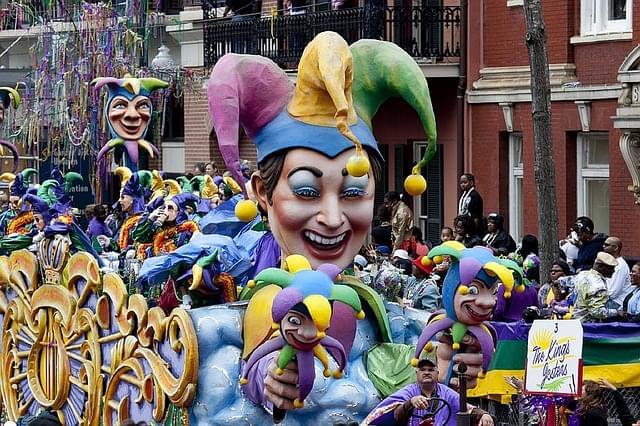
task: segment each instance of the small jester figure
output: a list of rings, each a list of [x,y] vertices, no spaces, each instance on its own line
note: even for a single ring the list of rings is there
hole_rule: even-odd
[[[118,146],[124,146],[126,156],[125,165],[136,171],[139,157],[139,147],[143,148],[152,158],[159,153],[157,148],[144,139],[152,117],[153,107],[150,95],[154,90],[168,88],[168,83],[155,78],[135,78],[127,74],[121,79],[110,77],[95,78],[91,83],[97,90],[104,86],[108,89],[108,98],[105,109],[105,115],[107,116],[111,138],[98,153],[97,161],[101,162],[106,153]]]
[[[0,87],[0,126],[4,123],[5,115],[5,111],[12,106],[15,108],[19,107],[21,100],[19,93],[15,89],[8,87]],[[12,172],[15,173],[19,163],[19,156],[15,146],[11,143],[0,139],[0,155],[4,155],[4,148],[7,148],[11,153],[14,159],[14,163]]]
[[[433,316],[419,337],[412,365],[417,366],[422,350],[432,351],[434,346],[431,340],[438,332],[445,332],[440,336],[442,344],[438,345],[438,357],[440,382],[447,384],[452,380],[453,363],[451,361],[456,354],[477,343],[482,354],[482,363],[479,371],[466,373],[474,376],[483,377],[487,370],[494,351],[494,333],[487,323],[492,317],[496,305],[499,280],[505,288],[504,297],[509,299],[514,285],[514,279],[512,271],[506,267],[485,247],[464,248],[463,244],[456,242],[446,242],[430,250],[422,264],[440,263],[443,256],[449,256],[452,262],[444,279],[442,296],[445,312]]]
[[[33,219],[32,211],[19,206],[22,197],[26,194],[29,189],[29,181],[30,177],[37,174],[36,170],[31,168],[27,168],[18,174],[8,173],[3,173],[0,177],[0,181],[9,183],[10,200],[10,208],[0,216],[0,228],[5,236],[16,234],[30,234]]]
[[[274,298],[271,310],[273,330],[280,330],[280,335],[264,342],[249,357],[243,370],[242,385],[257,386],[264,386],[264,382],[249,384],[248,373],[263,358],[278,350],[276,374],[282,375],[288,364],[295,359],[297,363],[298,374],[299,396],[294,402],[294,408],[302,408],[304,400],[311,392],[315,378],[314,357],[318,358],[324,366],[324,377],[331,377],[327,350],[333,356],[339,368],[333,372],[333,378],[341,378],[347,362],[347,357],[344,346],[336,339],[325,334],[331,322],[333,301],[340,301],[354,309],[357,319],[365,319],[357,292],[348,286],[333,284],[341,269],[335,265],[327,264],[320,265],[316,271],[310,269],[308,261],[300,255],[288,256],[284,262],[289,265],[298,264],[300,269],[294,273],[276,268],[265,269],[248,285],[262,287],[273,284],[283,288]]]

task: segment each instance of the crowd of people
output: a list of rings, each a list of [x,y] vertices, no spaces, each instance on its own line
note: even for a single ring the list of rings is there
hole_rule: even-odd
[[[378,209],[371,236],[374,243],[365,246],[354,260],[354,267],[360,277],[375,288],[387,299],[407,306],[434,312],[442,307],[441,295],[442,281],[449,265],[446,261],[436,265],[423,266],[422,258],[429,252],[429,247],[451,240],[458,241],[468,248],[479,246],[487,247],[497,256],[515,261],[522,269],[524,286],[510,298],[498,297],[493,319],[499,321],[533,320],[540,318],[576,318],[586,322],[615,321],[640,321],[640,263],[629,265],[622,255],[623,243],[621,238],[596,232],[593,221],[588,217],[578,217],[566,238],[559,242],[559,256],[553,264],[548,277],[541,277],[538,239],[533,235],[527,235],[517,244],[505,228],[505,217],[499,213],[484,215],[482,198],[475,186],[475,177],[471,174],[463,174],[460,179],[461,195],[458,206],[458,213],[451,226],[442,228],[439,242],[424,242],[420,229],[413,224],[413,214],[398,192],[392,191],[385,195],[384,202]]]

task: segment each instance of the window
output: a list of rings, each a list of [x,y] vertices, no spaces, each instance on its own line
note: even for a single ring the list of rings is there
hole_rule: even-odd
[[[632,0],[581,0],[581,35],[584,36],[612,33],[632,32]]]
[[[516,241],[520,241],[523,235],[523,169],[523,138],[521,133],[511,133],[509,136],[509,191],[510,195],[509,200],[509,232]]]
[[[607,133],[579,133],[577,143],[577,216],[589,216],[594,222],[596,232],[609,233],[609,142]]]

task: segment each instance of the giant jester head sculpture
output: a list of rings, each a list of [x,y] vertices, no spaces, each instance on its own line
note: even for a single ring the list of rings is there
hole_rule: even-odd
[[[108,121],[111,138],[99,151],[97,159],[99,163],[106,153],[118,146],[123,146],[131,163],[126,165],[135,169],[139,156],[138,150],[141,146],[152,158],[159,153],[157,148],[144,139],[152,117],[153,107],[150,96],[154,90],[168,87],[168,83],[155,78],[134,78],[127,74],[124,78],[118,79],[111,77],[96,78],[92,82],[96,90],[106,85],[108,90],[108,100],[106,104],[105,111]]]
[[[428,138],[428,146],[422,166],[435,152],[436,135],[434,114],[425,77],[416,62],[396,44],[373,40],[362,40],[350,46],[335,32],[325,32],[316,36],[306,48],[300,62],[295,89],[283,70],[270,60],[259,56],[230,54],[220,59],[214,68],[208,86],[209,108],[222,156],[229,170],[245,192],[238,146],[240,124],[257,147],[259,173],[252,175],[251,186],[260,206],[267,215],[270,227],[282,250],[283,258],[292,254],[303,254],[314,267],[330,262],[344,268],[348,266],[366,238],[372,220],[376,177],[383,161],[372,131],[371,120],[383,102],[392,97],[402,97],[417,111]],[[236,205],[236,214],[243,219],[252,220],[258,213],[251,201],[245,200]],[[245,206],[254,207],[244,211]]]

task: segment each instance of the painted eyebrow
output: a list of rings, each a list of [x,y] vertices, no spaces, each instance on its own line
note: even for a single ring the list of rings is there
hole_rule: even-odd
[[[323,172],[319,169],[315,167],[309,166],[299,166],[301,167],[297,167],[290,171],[287,177],[291,177],[291,176],[299,171],[304,170],[308,171],[314,175],[315,177],[319,178],[323,176]]]

